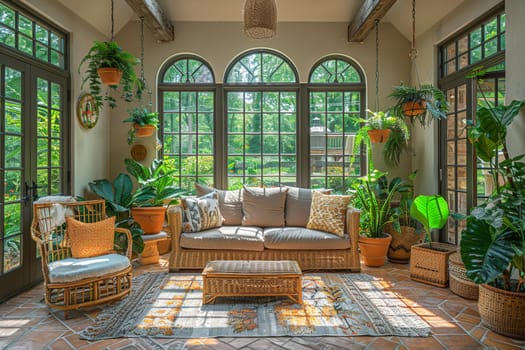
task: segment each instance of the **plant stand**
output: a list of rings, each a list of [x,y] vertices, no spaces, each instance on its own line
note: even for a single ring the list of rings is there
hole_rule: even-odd
[[[144,265],[149,264],[154,264],[159,262],[159,257],[158,243],[167,239],[167,232],[160,232],[157,234],[152,234],[142,235],[144,242],[144,249],[139,258],[139,262]]]
[[[457,250],[457,247],[453,245],[442,243],[432,242],[432,249],[429,248],[429,243],[425,243],[412,246],[410,262],[410,276],[413,280],[432,285],[445,288],[448,286],[449,279],[448,266],[448,257]]]

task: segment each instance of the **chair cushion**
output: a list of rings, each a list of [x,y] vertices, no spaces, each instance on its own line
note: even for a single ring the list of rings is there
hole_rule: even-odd
[[[326,194],[330,194],[330,190],[315,190],[304,188],[292,187],[288,187],[285,205],[285,220],[286,226],[295,227],[306,227],[310,214],[310,210],[312,198],[312,191],[318,191]]]
[[[221,226],[223,221],[223,218],[220,211],[217,191],[213,191],[203,196],[195,198],[196,197],[185,197],[180,200],[184,211],[182,228],[183,232],[196,232]]]
[[[270,188],[252,188],[244,187],[242,191],[242,199],[243,213],[242,226],[248,226],[271,227],[281,227],[285,225],[284,216],[284,210],[287,188],[282,187]]]
[[[346,235],[342,238],[334,234],[321,231],[308,229],[300,227],[285,227],[281,228],[270,228],[264,229],[264,246],[268,249],[295,250],[315,250],[338,249],[350,249],[350,241],[348,235]]]
[[[242,210],[241,194],[241,190],[233,190],[227,191],[215,189],[195,182],[196,193],[199,197],[214,191],[217,191],[219,198],[219,207],[221,214],[224,218],[223,225],[241,225],[243,215]]]
[[[340,237],[343,237],[345,233],[345,220],[346,210],[350,202],[351,196],[333,195],[326,195],[319,192],[313,192],[312,197],[312,201],[309,220],[306,227],[310,229],[319,230],[336,234]]]
[[[264,247],[262,237],[263,232],[261,228],[257,227],[235,226],[224,226],[196,233],[181,233],[180,244],[182,248],[195,249],[208,249],[239,250],[260,251],[264,250]]]
[[[49,272],[49,279],[51,283],[63,283],[79,281],[84,279],[100,277],[121,271],[130,266],[130,260],[125,256],[117,254],[107,254],[94,257],[82,258],[68,258],[52,262],[48,264]]]
[[[89,223],[85,223],[77,220],[72,217],[66,217],[67,229],[67,233],[71,248],[71,253],[73,258],[84,258],[107,254],[113,252],[114,246],[114,236],[115,216],[97,222]]]

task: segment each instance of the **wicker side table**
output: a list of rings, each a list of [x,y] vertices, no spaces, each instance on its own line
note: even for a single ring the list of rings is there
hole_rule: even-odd
[[[202,298],[203,304],[209,303],[222,296],[286,296],[297,303],[302,304],[302,272],[297,262],[288,260],[280,261],[240,260],[219,260],[208,262],[202,273],[203,279],[203,294]]]

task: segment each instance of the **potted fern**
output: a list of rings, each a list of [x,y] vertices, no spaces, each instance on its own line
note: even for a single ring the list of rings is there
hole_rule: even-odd
[[[132,123],[132,126],[128,134],[128,144],[132,144],[134,140],[135,136],[142,137],[147,137],[152,135],[155,131],[156,127],[158,123],[158,113],[149,111],[146,107],[139,106],[141,107],[135,107],[129,111],[130,117],[122,121],[125,123]]]
[[[433,119],[439,120],[446,119],[446,114],[448,111],[448,104],[444,93],[439,89],[430,84],[424,84],[418,87],[413,87],[402,84],[394,87],[394,91],[389,96],[397,101],[393,109],[394,114],[401,116],[412,117],[417,119],[423,127],[429,126]]]
[[[106,85],[111,89],[115,90],[120,86],[125,100],[130,102],[135,94],[140,95],[143,89],[143,82],[137,78],[134,68],[140,61],[130,53],[125,51],[114,41],[104,42],[94,41],[92,46],[85,57],[84,56],[79,65],[79,74],[81,68],[86,62],[88,63],[86,74],[82,81],[82,88],[85,83],[89,83],[89,88],[90,92],[94,97],[96,107],[99,111],[106,100],[113,109],[116,105],[116,100],[109,94],[102,95],[102,84]]]

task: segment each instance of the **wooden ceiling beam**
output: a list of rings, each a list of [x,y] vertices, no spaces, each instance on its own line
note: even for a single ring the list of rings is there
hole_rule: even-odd
[[[380,21],[396,1],[397,0],[365,0],[351,22],[348,26],[348,42],[361,42],[365,40],[371,30],[374,28],[376,19]]]
[[[132,8],[139,18],[144,17],[144,22],[150,30],[155,38],[160,41],[165,42],[174,40],[174,28],[164,12],[157,2],[156,0],[126,0],[127,4]]]

